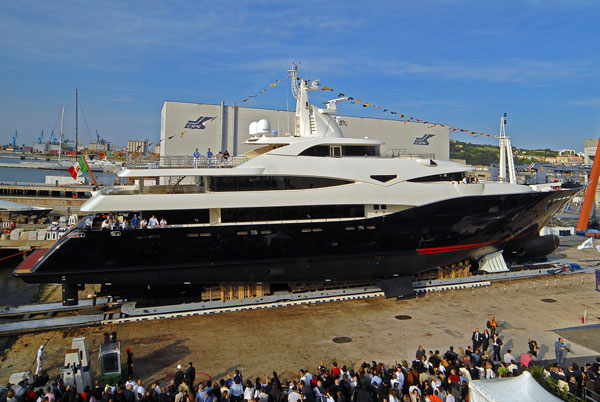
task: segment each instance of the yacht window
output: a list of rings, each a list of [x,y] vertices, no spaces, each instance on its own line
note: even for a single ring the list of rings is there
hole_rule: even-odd
[[[139,219],[145,218],[147,221],[154,215],[159,221],[163,218],[166,220],[168,225],[179,224],[200,224],[209,223],[209,212],[206,208],[201,210],[167,210],[143,211],[137,214]],[[125,217],[131,220],[133,216],[132,212]]]
[[[318,177],[280,176],[219,176],[210,178],[210,189],[215,192],[226,191],[259,191],[282,190],[291,190],[330,187],[352,183],[351,181]]]
[[[351,156],[355,157],[362,156],[380,156],[379,146],[361,145],[346,145],[342,146],[326,145],[318,145],[309,148],[300,153],[300,156],[329,157]]]
[[[449,181],[453,181],[460,182],[464,178],[465,172],[454,172],[452,173],[442,173],[442,174],[426,176],[415,178],[408,180],[410,182],[426,182]]]
[[[373,179],[384,183],[394,179],[397,178],[397,175],[371,175],[370,177]]]
[[[276,207],[254,208],[221,208],[221,221],[225,223],[238,222],[269,221],[303,220],[312,219],[331,219],[364,217],[364,205],[314,205],[310,206]]]

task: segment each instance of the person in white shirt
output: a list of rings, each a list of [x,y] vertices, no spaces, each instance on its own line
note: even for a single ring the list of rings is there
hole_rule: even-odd
[[[141,219],[140,222],[140,229],[145,229],[147,227],[148,223],[146,220],[147,219]]]
[[[160,223],[161,228],[163,228],[167,225],[167,221],[163,218],[161,218]]]
[[[506,354],[504,355],[503,360],[505,364],[509,365],[511,362],[511,361],[515,360],[515,357],[511,354],[511,350],[509,349],[508,349]]]
[[[132,387],[136,387],[137,385],[136,381],[134,380],[132,376],[129,376],[129,379],[126,381],[125,386],[128,387],[131,385]]]
[[[294,386],[291,391],[288,395],[288,402],[298,402],[301,398],[301,396],[299,392],[298,391],[296,386]]]
[[[36,360],[37,365],[35,373],[37,375],[41,373],[43,364],[44,357],[44,345],[41,345],[39,349],[38,350]]]
[[[150,228],[154,228],[159,225],[159,223],[157,219],[153,214],[152,216],[148,222],[148,227]]]
[[[104,219],[101,225],[101,229],[104,230],[106,230],[110,229],[110,221],[108,219]]]
[[[88,217],[85,222],[84,227],[84,229],[92,229],[93,221],[91,217]]]
[[[143,396],[145,394],[145,390],[143,386],[142,385],[142,380],[141,378],[137,380],[137,385],[135,385],[133,390],[135,395],[140,394]]]

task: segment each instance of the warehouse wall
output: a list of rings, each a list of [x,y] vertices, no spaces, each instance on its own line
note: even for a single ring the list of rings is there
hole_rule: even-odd
[[[234,156],[252,149],[251,145],[243,144],[249,138],[248,127],[251,122],[266,119],[270,121],[272,129],[278,130],[280,136],[294,132],[294,112],[278,110],[203,104],[165,101],[163,105],[161,117],[161,155],[190,155],[197,147],[202,154],[210,147],[213,153],[227,150]],[[337,115],[344,136],[350,138],[369,138],[383,140],[386,144],[382,146],[382,154],[389,150],[400,150],[406,153],[425,154],[434,154],[436,159],[449,160],[449,128],[445,127],[393,120]]]

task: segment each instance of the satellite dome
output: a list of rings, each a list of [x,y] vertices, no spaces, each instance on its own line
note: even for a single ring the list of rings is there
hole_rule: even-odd
[[[256,135],[257,133],[257,127],[258,123],[256,122],[251,122],[249,126],[249,134],[252,135]]]
[[[258,121],[257,126],[257,130],[258,134],[261,134],[270,133],[271,129],[270,128],[270,121],[266,119],[262,119]]]

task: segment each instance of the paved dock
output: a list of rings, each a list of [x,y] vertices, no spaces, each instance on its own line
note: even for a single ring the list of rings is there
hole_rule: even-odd
[[[46,344],[46,365],[51,376],[57,375],[72,337],[86,336],[92,362],[96,362],[103,332],[117,331],[123,349],[129,347],[133,349],[135,372],[144,382],[165,379],[172,375],[177,364],[193,361],[197,370],[218,379],[237,368],[243,368],[247,378],[264,375],[276,369],[285,379],[295,376],[299,368],[314,368],[322,361],[357,365],[364,361],[376,360],[390,364],[405,359],[412,359],[418,346],[445,351],[449,345],[465,347],[470,344],[471,333],[477,327],[483,330],[490,314],[496,315],[505,349],[511,348],[516,356],[526,351],[528,338],[533,337],[541,346],[540,359],[553,358],[553,345],[558,335],[552,330],[580,325],[583,312],[587,309],[588,323],[600,323],[600,293],[596,292],[593,273],[552,278],[540,279],[494,283],[491,287],[440,293],[416,299],[401,300],[377,298],[200,316],[69,330],[52,331],[21,336],[4,355],[0,364],[0,379],[7,378],[10,373],[34,368],[35,352],[41,343]],[[561,331],[572,351],[569,357],[598,355],[598,344],[588,344],[580,337],[569,340],[567,331]],[[349,337],[351,342],[338,344],[332,341],[337,337]],[[405,320],[395,319],[399,315],[410,316]]]

